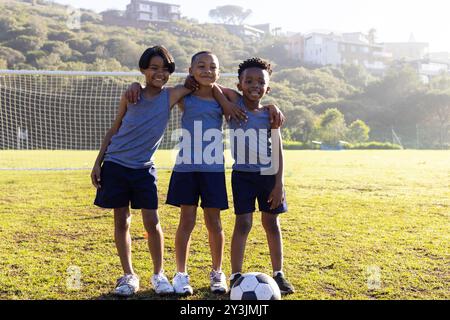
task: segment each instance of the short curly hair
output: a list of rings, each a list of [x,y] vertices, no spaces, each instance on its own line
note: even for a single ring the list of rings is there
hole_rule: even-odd
[[[251,68],[259,68],[263,70],[266,70],[269,74],[270,75],[272,74],[272,70],[271,65],[269,62],[257,57],[256,57],[245,60],[239,66],[238,73],[238,77],[240,78],[242,74],[246,69]]]

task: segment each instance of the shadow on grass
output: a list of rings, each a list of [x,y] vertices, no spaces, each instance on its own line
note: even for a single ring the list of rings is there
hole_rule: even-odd
[[[229,300],[229,294],[219,295],[211,293],[209,287],[205,287],[195,290],[194,288],[194,294],[191,296],[180,296],[173,294],[162,296],[157,295],[153,290],[140,291],[132,297],[120,297],[115,295],[111,293],[104,294],[97,297],[90,298],[93,300],[163,300],[178,300],[182,301],[197,300],[210,300],[223,301]]]

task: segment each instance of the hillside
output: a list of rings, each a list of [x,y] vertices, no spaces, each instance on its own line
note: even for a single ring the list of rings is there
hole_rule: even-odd
[[[427,85],[423,84],[413,70],[401,65],[392,66],[383,78],[375,78],[360,66],[346,65],[339,68],[334,67],[308,68],[288,59],[285,47],[286,38],[270,36],[258,42],[249,42],[229,33],[222,27],[212,24],[200,24],[184,19],[165,27],[141,29],[103,25],[100,15],[88,10],[81,10],[81,24],[79,29],[72,28],[68,7],[43,1],[35,1],[35,6],[28,3],[33,1],[4,0],[0,4],[0,69],[86,70],[91,71],[137,71],[137,62],[145,48],[158,44],[166,46],[174,56],[178,72],[187,72],[191,55],[202,50],[211,50],[219,56],[222,72],[236,72],[239,62],[250,57],[259,56],[272,62],[274,67],[272,90],[265,102],[278,104],[289,117],[283,132],[286,138],[307,144],[315,139],[333,143],[340,140],[346,140],[357,143],[369,140],[392,141],[393,127],[407,147],[444,147],[450,144],[450,88],[450,77],[444,74]],[[370,128],[370,133],[365,133],[367,124]],[[331,137],[328,132],[335,132]]]

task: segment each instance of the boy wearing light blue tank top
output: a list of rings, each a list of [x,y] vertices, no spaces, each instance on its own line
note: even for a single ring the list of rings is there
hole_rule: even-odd
[[[164,274],[163,267],[164,238],[157,211],[158,205],[157,188],[156,183],[157,179],[156,170],[152,158],[162,139],[168,121],[171,108],[184,96],[192,91],[181,85],[169,88],[164,86],[175,69],[175,64],[172,57],[165,47],[156,46],[146,50],[142,55],[139,62],[139,67],[145,78],[147,85],[145,90],[141,92],[141,100],[136,104],[128,104],[126,94],[122,95],[117,116],[111,128],[105,136],[91,174],[92,183],[97,189],[95,204],[100,207],[114,209],[115,234],[116,246],[124,274],[117,282],[114,293],[121,296],[129,296],[139,291],[139,279],[132,266],[131,255],[131,239],[129,230],[131,219],[129,204],[134,209],[141,209],[144,225],[148,235],[148,244],[153,263],[154,273],[150,280],[156,294],[167,294],[173,292],[173,287]]]
[[[197,208],[201,199],[200,205],[203,209],[205,222],[208,231],[210,248],[212,260],[212,270],[210,274],[210,288],[213,293],[224,294],[228,291],[225,274],[221,271],[224,246],[224,234],[222,228],[220,216],[220,211],[228,209],[228,203],[225,180],[225,171],[223,157],[223,147],[222,134],[223,112],[221,106],[215,101],[214,90],[215,83],[219,77],[219,62],[217,57],[210,52],[204,51],[196,54],[192,57],[191,65],[189,72],[199,85],[199,89],[184,98],[180,106],[183,112],[181,124],[182,134],[178,156],[170,180],[166,203],[172,205],[180,207],[180,219],[175,241],[177,272],[173,280],[175,292],[182,295],[193,294],[187,271],[190,237],[196,222]],[[209,145],[212,149],[210,156],[212,161],[206,159],[206,149]],[[213,133],[210,139],[203,139],[205,132]]]
[[[236,98],[238,105],[247,112],[248,120],[243,126],[234,121],[230,122],[230,142],[234,161],[232,176],[232,182],[233,200],[236,218],[231,247],[232,274],[230,278],[230,287],[236,282],[241,275],[246,242],[251,229],[256,200],[258,200],[259,209],[262,213],[262,224],[266,233],[273,270],[273,276],[279,287],[282,294],[294,293],[294,288],[286,279],[282,270],[283,264],[283,254],[281,230],[279,220],[279,215],[287,211],[287,204],[285,198],[283,175],[283,152],[280,129],[270,124],[269,113],[261,104],[261,99],[270,91],[269,82],[272,71],[269,63],[258,58],[245,60],[239,67],[239,82],[238,87],[244,96]]]

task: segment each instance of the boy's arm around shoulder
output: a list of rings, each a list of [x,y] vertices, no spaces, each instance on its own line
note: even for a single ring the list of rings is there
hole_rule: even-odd
[[[103,140],[97,157],[92,170],[91,175],[91,179],[94,187],[99,188],[101,187],[100,183],[100,179],[101,165],[103,161],[105,152],[111,141],[111,138],[116,134],[120,127],[122,123],[123,117],[125,116],[127,109],[127,103],[128,105],[126,94],[124,93],[121,98],[118,111],[115,119],[111,127],[107,132]]]
[[[278,106],[272,104],[266,105],[263,107],[269,110],[269,116],[272,129],[277,129],[281,127],[284,123],[285,121],[285,117],[284,115],[278,107]]]
[[[198,84],[193,77],[188,75],[185,80],[184,84],[180,84],[174,87],[172,87],[168,88],[169,92],[170,102],[170,108],[172,109],[174,105],[175,105],[182,102],[182,100],[186,95],[190,94],[198,89]]]
[[[231,89],[223,87],[217,84],[215,84],[213,88],[213,93],[214,97],[219,104],[222,108],[224,114],[227,121],[233,119],[239,122],[248,120],[244,110],[243,110],[237,106],[240,98],[240,94]]]

